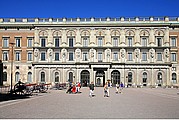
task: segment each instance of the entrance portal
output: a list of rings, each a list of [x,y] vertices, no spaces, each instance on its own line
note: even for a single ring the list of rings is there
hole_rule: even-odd
[[[87,87],[90,82],[90,75],[89,71],[85,70],[84,69],[81,73],[81,83],[83,87]]]
[[[113,72],[112,70],[111,77],[112,81],[111,81],[113,86],[115,86],[117,83],[120,84],[120,72],[118,70],[114,70]]]
[[[95,81],[95,85],[98,86],[104,86],[105,82],[105,72],[102,70],[97,70],[96,74],[95,78],[96,77]]]

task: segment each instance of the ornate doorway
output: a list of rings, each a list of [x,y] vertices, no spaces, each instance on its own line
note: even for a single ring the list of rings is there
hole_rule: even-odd
[[[83,70],[80,75],[80,80],[82,81],[80,81],[82,86],[85,87],[87,87],[90,82],[90,74],[88,70]]]
[[[95,78],[96,77],[95,81],[95,85],[98,86],[104,86],[105,82],[105,72],[102,70],[97,70],[96,74]]]
[[[118,70],[114,70],[113,72],[112,70],[111,77],[111,81],[113,86],[115,86],[117,83],[120,84],[120,72]]]

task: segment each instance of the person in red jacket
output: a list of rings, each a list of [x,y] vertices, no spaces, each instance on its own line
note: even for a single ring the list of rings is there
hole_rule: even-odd
[[[75,84],[73,84],[72,93],[76,93],[76,88]]]

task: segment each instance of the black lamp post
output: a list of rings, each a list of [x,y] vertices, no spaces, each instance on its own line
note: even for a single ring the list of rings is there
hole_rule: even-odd
[[[13,76],[13,53],[14,49],[13,51],[15,43],[12,42],[10,43],[12,47],[12,49],[11,53],[12,51],[11,56],[11,85],[10,92],[12,95],[12,84],[13,78],[12,80]]]

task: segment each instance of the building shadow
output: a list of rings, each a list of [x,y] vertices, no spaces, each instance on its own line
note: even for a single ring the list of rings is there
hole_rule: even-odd
[[[26,94],[25,95],[15,94],[14,94],[0,93],[0,102],[14,100],[22,99],[26,99],[30,98],[30,95]]]

